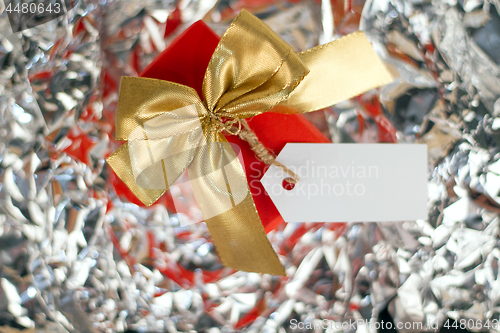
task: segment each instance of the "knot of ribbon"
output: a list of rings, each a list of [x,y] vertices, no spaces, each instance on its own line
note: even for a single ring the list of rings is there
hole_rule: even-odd
[[[214,113],[210,112],[210,117],[215,121],[215,125],[212,127],[218,132],[225,132],[231,135],[238,135],[242,130],[242,120],[235,115],[226,112]],[[231,120],[224,121],[223,118],[224,117]],[[233,125],[237,124],[236,129]]]
[[[116,139],[127,141],[106,160],[115,172],[144,204],[151,205],[187,170],[194,194],[223,264],[238,270],[279,275],[284,275],[285,271],[267,238],[251,195],[244,171],[231,144],[227,142],[224,133],[243,136],[248,141],[257,140],[249,134],[245,119],[268,111],[286,113],[300,113],[319,110],[378,86],[391,82],[392,78],[376,55],[362,32],[354,33],[332,42],[298,54],[266,25],[244,9],[232,23],[220,41],[212,56],[204,76],[201,99],[193,88],[171,82],[146,78],[124,77],[121,82],[116,119]]]

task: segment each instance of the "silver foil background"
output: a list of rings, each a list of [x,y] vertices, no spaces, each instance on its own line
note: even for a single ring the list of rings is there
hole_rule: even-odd
[[[305,1],[228,0],[222,1],[80,0],[68,14],[38,27],[12,34],[2,2],[0,11],[0,332],[236,332],[312,332],[293,328],[291,319],[316,325],[318,332],[325,320],[341,323],[356,319],[379,320],[387,312],[395,324],[456,319],[499,319],[500,283],[498,279],[500,190],[500,57],[500,2],[439,0]],[[275,277],[232,271],[221,266],[204,224],[190,224],[192,195],[180,189],[171,194],[187,204],[183,212],[170,211],[165,201],[146,209],[138,206],[117,195],[116,184],[103,159],[120,145],[112,139],[119,77],[138,74],[178,34],[198,19],[203,19],[220,35],[242,7],[257,14],[299,52],[362,28],[397,79],[393,84],[307,117],[336,142],[424,142],[429,146],[429,219],[388,223],[285,224],[268,235],[286,268],[289,277]],[[348,331],[369,332],[366,326],[358,325]]]

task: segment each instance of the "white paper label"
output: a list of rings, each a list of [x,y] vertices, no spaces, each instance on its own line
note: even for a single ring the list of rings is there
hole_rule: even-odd
[[[290,191],[283,188],[283,180],[289,176],[277,166],[271,166],[261,179],[264,187],[286,222],[329,222],[376,221],[398,221],[422,219],[427,218],[427,146],[419,144],[326,144],[288,143],[276,159],[299,176],[299,181]]]

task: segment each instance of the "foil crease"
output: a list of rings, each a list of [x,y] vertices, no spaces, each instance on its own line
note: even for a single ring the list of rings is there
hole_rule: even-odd
[[[500,130],[499,1],[410,1],[388,0],[353,1],[277,1],[255,0],[204,1],[136,0],[79,0],[70,12],[50,22],[13,35],[3,6],[0,2],[0,259],[0,332],[278,332],[331,331],[323,327],[358,320],[389,320],[404,327],[404,323],[469,319],[499,319],[498,301],[500,297],[498,282],[500,189],[500,158],[498,147]],[[286,268],[288,277],[277,277],[233,271],[221,265],[204,223],[190,224],[199,217],[189,190],[178,185],[169,194],[178,208],[174,211],[168,196],[149,209],[137,205],[125,193],[103,160],[121,144],[114,141],[113,132],[119,80],[122,75],[138,75],[174,38],[196,20],[202,19],[221,35],[241,7],[258,15],[299,52],[362,28],[396,78],[394,84],[306,116],[335,142],[423,142],[429,146],[429,219],[386,223],[285,223],[268,235]],[[356,324],[347,331],[368,332],[368,327]],[[295,321],[317,328],[305,329],[292,325]]]

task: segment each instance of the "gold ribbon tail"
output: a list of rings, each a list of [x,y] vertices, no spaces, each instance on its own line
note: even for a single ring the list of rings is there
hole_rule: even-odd
[[[390,83],[394,80],[385,66],[374,51],[370,43],[363,32],[359,31],[345,36],[327,44],[313,48],[298,54],[299,57],[308,68],[310,72],[298,86],[282,104],[292,108],[292,110],[278,107],[276,111],[288,113],[294,112],[303,113],[319,110],[356,96],[374,88]]]
[[[233,148],[223,135],[211,132],[207,137],[207,144],[200,147],[192,163],[188,168],[189,176],[195,197],[223,264],[238,270],[279,275],[285,275],[285,271],[271,245],[268,240],[252,198],[243,168]]]
[[[280,262],[268,239],[256,209],[252,198],[250,192],[238,206],[215,217],[205,220],[206,223],[223,264],[234,269],[250,272],[265,273],[275,275],[286,275],[284,268]]]

